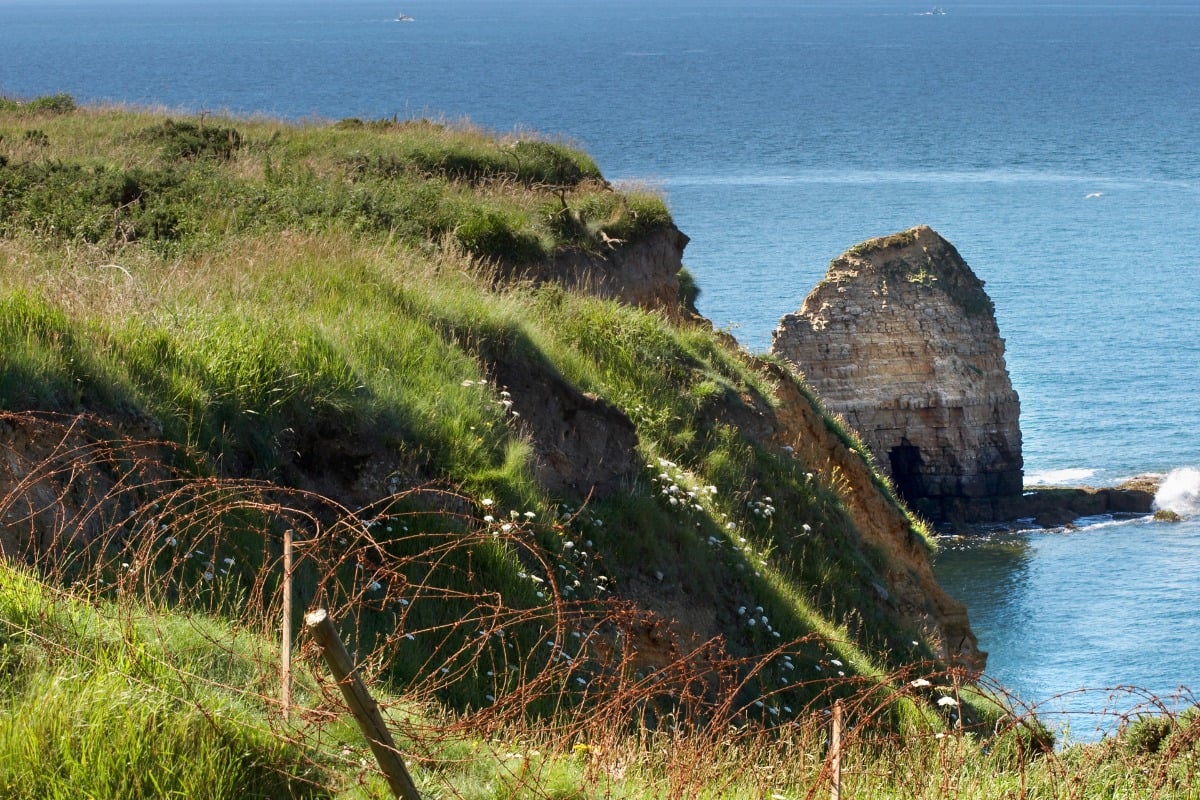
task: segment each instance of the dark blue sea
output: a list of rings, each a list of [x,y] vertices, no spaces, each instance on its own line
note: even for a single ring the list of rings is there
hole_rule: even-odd
[[[465,119],[498,131],[529,129],[570,139],[594,154],[608,178],[650,184],[665,193],[678,225],[692,238],[684,260],[701,285],[700,309],[753,351],[765,350],[779,316],[796,309],[835,255],[860,240],[927,222],[953,242],[988,287],[1008,349],[1008,364],[1022,403],[1027,481],[1108,483],[1145,471],[1164,473],[1200,465],[1200,7],[1180,2],[951,2],[939,15],[921,1],[786,2],[775,0],[263,0],[251,4],[225,0],[0,0],[0,93],[22,97],[66,91],[80,100],[311,119],[362,117]],[[1032,703],[1078,688],[1135,684],[1167,697],[1181,686],[1200,687],[1200,525],[1093,522],[1079,530],[1000,535],[946,546],[938,567],[947,586],[968,603],[994,676]],[[1125,705],[1102,693],[1069,696],[1059,704],[1078,712]],[[1186,480],[1177,506],[1194,494],[1200,473],[1177,472]],[[1091,717],[1074,717],[1071,728],[1086,737]]]

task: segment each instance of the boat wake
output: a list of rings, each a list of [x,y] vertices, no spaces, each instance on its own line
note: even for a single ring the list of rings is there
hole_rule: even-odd
[[[1182,516],[1193,516],[1200,515],[1200,469],[1189,467],[1172,470],[1164,479],[1155,496],[1153,506],[1154,510],[1170,510]]]

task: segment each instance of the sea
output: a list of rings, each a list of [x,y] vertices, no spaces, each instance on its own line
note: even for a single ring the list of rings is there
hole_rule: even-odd
[[[611,180],[663,192],[679,227],[691,238],[684,261],[701,286],[699,309],[751,351],[765,351],[780,316],[797,309],[835,256],[861,240],[927,223],[952,242],[986,284],[1007,346],[1007,363],[1021,402],[1027,484],[1110,484],[1147,472],[1171,477],[1162,500],[1185,515],[1181,523],[1095,518],[1068,528],[995,531],[943,542],[936,569],[949,591],[967,604],[993,679],[1024,705],[1052,715],[1069,738],[1095,738],[1131,714],[1189,704],[1200,672],[1200,344],[1200,3],[980,0],[844,0],[165,0],[0,0],[0,94],[23,97],[67,91],[82,103],[122,103],[176,111],[268,115],[305,123],[352,117],[466,121],[497,132],[535,132],[584,146]]]

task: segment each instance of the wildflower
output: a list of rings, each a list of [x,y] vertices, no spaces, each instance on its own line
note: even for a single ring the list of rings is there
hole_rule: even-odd
[[[171,536],[167,536],[165,540],[166,543],[171,546],[176,546],[177,542],[176,538]]]
[[[480,503],[485,507],[491,507],[494,501],[490,498],[484,498]]]
[[[369,587],[371,591],[378,591],[382,589],[382,585],[380,582],[376,581],[371,583]]]
[[[214,577],[214,573],[210,570],[206,570],[203,575],[204,580],[211,582]]]
[[[414,634],[410,633],[405,633],[405,638],[411,641],[411,640],[415,640],[415,638]]]
[[[495,520],[494,516],[490,515],[484,515],[483,520],[487,523],[491,524],[491,523],[495,522]]]
[[[831,659],[830,663],[835,666],[840,667],[844,666],[843,662],[841,660],[837,659]]]
[[[938,699],[937,704],[940,707],[958,706],[958,701],[952,697],[947,696],[943,696]]]
[[[931,686],[931,682],[923,678],[918,679],[914,680],[909,684],[914,688],[922,688]]]
[[[528,519],[532,520],[536,517],[536,513],[533,511],[524,511],[524,516]]]
[[[474,385],[474,381],[473,381],[469,379],[462,381],[461,386],[465,387],[469,387]]]
[[[222,562],[228,566],[232,566],[236,560],[231,557],[225,557]]]

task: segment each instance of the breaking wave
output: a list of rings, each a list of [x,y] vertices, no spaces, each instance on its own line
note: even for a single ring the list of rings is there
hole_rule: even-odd
[[[1170,510],[1182,516],[1191,516],[1200,515],[1200,469],[1189,467],[1172,470],[1163,481],[1156,494],[1153,506],[1155,510]]]
[[[1030,485],[1047,485],[1051,486],[1076,485],[1093,477],[1097,474],[1097,470],[1085,468],[1066,468],[1062,469],[1047,470],[1030,473],[1025,476],[1025,484]]]

